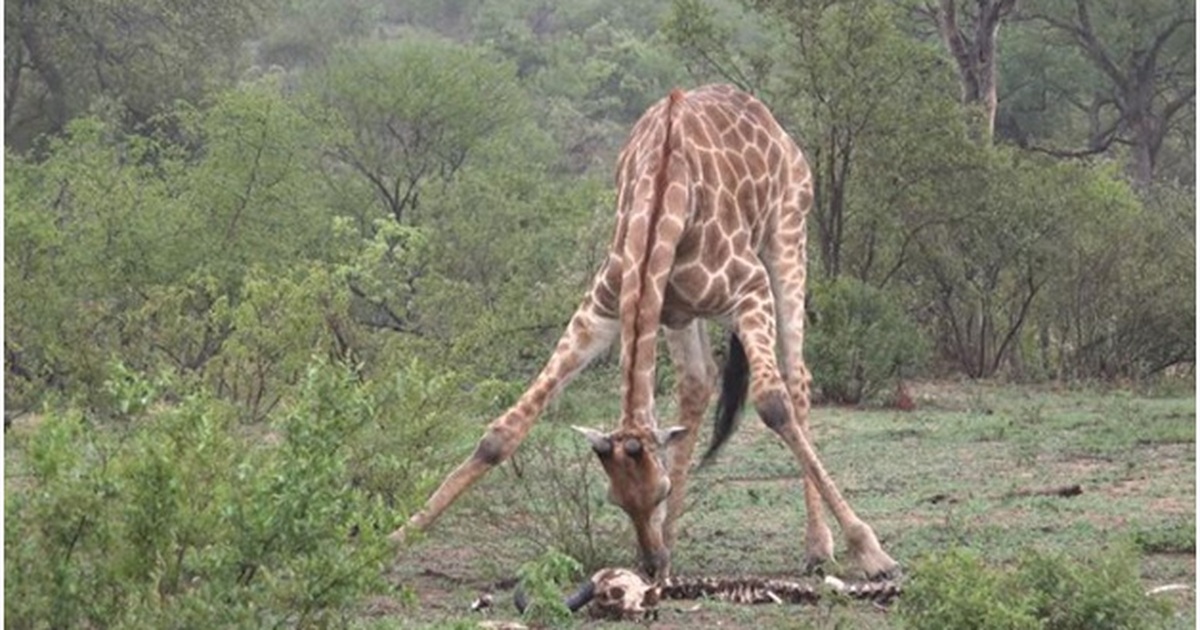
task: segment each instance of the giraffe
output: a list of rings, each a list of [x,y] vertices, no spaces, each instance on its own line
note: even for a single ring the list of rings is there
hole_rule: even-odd
[[[608,498],[630,516],[640,550],[642,567],[651,577],[668,578],[676,521],[681,511],[698,428],[712,395],[718,371],[707,343],[705,319],[719,320],[731,328],[730,364],[748,370],[750,399],[763,422],[784,441],[802,467],[806,510],[805,567],[810,570],[833,558],[833,536],[824,519],[823,502],[839,524],[852,559],[869,578],[888,577],[899,565],[883,550],[872,528],[857,516],[834,483],[812,446],[808,421],[810,377],[802,359],[806,261],[805,217],[813,198],[812,174],[800,150],[759,100],[728,85],[714,85],[683,92],[677,89],[650,107],[636,124],[618,157],[615,177],[618,196],[616,227],[609,254],[542,371],[514,405],[491,422],[472,455],[450,473],[421,510],[391,536],[394,543],[403,541],[408,530],[426,530],[468,487],[515,451],[547,404],[596,357],[620,337],[621,415],[618,427],[610,432],[574,427],[586,437],[610,480]],[[654,380],[658,332],[661,326],[677,375],[678,425],[660,429],[654,409]],[[727,367],[720,417],[710,456],[731,431],[730,421],[747,384]]]

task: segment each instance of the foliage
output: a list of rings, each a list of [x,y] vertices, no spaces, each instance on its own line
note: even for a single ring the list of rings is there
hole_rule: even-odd
[[[898,606],[898,613],[907,625],[913,628],[938,627],[952,627],[1006,630],[1035,629],[1041,626],[1032,612],[1028,594],[1014,588],[1013,580],[995,569],[990,569],[979,556],[962,549],[956,549],[926,560],[914,567],[912,579],[906,586],[903,599]]]
[[[476,507],[478,520],[496,532],[492,539],[503,540],[505,548],[519,545],[522,550],[541,554],[555,549],[578,560],[583,570],[594,571],[607,566],[619,566],[629,561],[627,535],[629,524],[623,513],[609,505],[606,499],[607,481],[596,464],[594,454],[575,433],[554,421],[563,414],[555,412],[547,420],[550,427],[534,433],[513,456],[511,465],[496,472],[500,478],[488,492],[497,499]],[[572,406],[567,409],[570,416],[579,412]]]
[[[1065,206],[1074,205],[1069,239],[1056,239],[1058,274],[1048,275],[1048,293],[1034,314],[1038,330],[1037,354],[1048,375],[1062,379],[1093,377],[1143,379],[1178,364],[1194,361],[1195,310],[1194,305],[1194,206],[1168,194],[1148,202],[1137,202],[1126,185],[1097,173],[1059,167],[1062,174],[1077,183],[1062,198]]]
[[[540,624],[551,625],[560,624],[571,619],[571,612],[563,602],[563,593],[574,581],[579,579],[582,567],[577,560],[552,548],[536,560],[523,564],[519,572],[522,587],[530,598],[529,606],[524,613],[525,617]]]
[[[288,0],[280,3],[277,17],[267,24],[255,55],[256,68],[277,69],[308,68],[322,64],[338,46],[354,39],[368,36],[382,17],[382,8],[377,0],[356,0],[330,3],[319,0]]]
[[[5,6],[5,145],[26,151],[40,133],[61,133],[70,120],[85,113],[100,101],[116,106],[130,128],[146,123],[179,100],[198,102],[201,98],[232,85],[244,65],[241,46],[276,10],[276,0],[206,2],[202,4],[175,3],[158,0],[131,0],[82,3],[55,0],[40,2],[10,3]]]
[[[1134,533],[1133,540],[1134,547],[1144,553],[1186,553],[1194,554],[1196,549],[1196,533],[1195,520],[1191,519],[1174,522],[1157,528],[1140,530]]]
[[[1158,166],[1160,152],[1173,128],[1194,130],[1195,68],[1195,5],[1181,0],[1145,1],[1132,8],[1117,2],[1071,3],[1058,1],[1023,8],[1023,17],[1032,24],[1043,44],[1045,68],[1031,84],[1035,93],[1065,89],[1078,96],[1064,100],[1064,105],[1085,113],[1087,143],[1082,150],[1045,149],[1053,154],[1065,155],[1098,153],[1117,143],[1129,146],[1131,176],[1140,190],[1147,190],[1162,174]],[[1063,85],[1061,78],[1047,85],[1046,77],[1068,73],[1072,74]],[[1063,56],[1069,65],[1066,69],[1055,60]]]
[[[893,381],[919,369],[927,351],[917,328],[885,293],[850,277],[814,285],[811,301],[807,308],[815,314],[814,321],[807,327],[806,359],[813,372],[813,386],[819,400],[838,403],[855,404],[867,401],[882,391]]]
[[[1145,595],[1138,577],[1136,557],[1126,550],[1107,550],[1103,556],[1082,560],[1033,551],[1027,552],[1010,571],[989,566],[976,554],[960,548],[925,559],[914,568],[913,576],[898,607],[898,613],[908,627],[1036,628],[1087,629],[1096,628],[1157,628],[1170,615],[1170,606]]]
[[[316,191],[309,167],[315,158],[308,143],[317,138],[270,84],[260,84],[226,94],[205,111],[183,108],[176,119],[187,143],[126,134],[112,123],[96,117],[74,120],[65,136],[50,141],[43,163],[15,157],[6,163],[7,201],[5,236],[14,245],[6,250],[5,262],[9,277],[5,324],[7,367],[19,382],[5,392],[16,405],[32,404],[15,390],[35,392],[47,387],[91,397],[104,377],[102,368],[114,355],[143,370],[166,362],[182,373],[202,369],[229,335],[248,269],[280,274],[300,257],[320,254],[329,218],[312,200]],[[188,146],[203,146],[198,155],[188,156]]]
[[[486,49],[458,45],[436,36],[414,33],[397,41],[346,45],[312,79],[312,89],[341,133],[332,139],[331,153],[339,162],[360,176],[375,196],[382,214],[370,213],[365,216],[386,216],[401,225],[419,225],[420,197],[429,182],[451,180],[470,158],[489,142],[501,141],[520,121],[528,122],[528,103],[513,79],[513,69],[490,57]]]
[[[6,506],[6,619],[19,626],[155,626],[306,625],[344,621],[359,597],[381,588],[383,562],[391,555],[383,537],[397,520],[396,508],[410,509],[436,482],[426,469],[442,467],[438,445],[454,439],[452,425],[429,431],[429,425],[396,426],[394,416],[380,410],[391,404],[405,411],[430,406],[429,395],[441,391],[365,386],[349,371],[317,361],[307,367],[292,403],[273,416],[269,428],[248,434],[237,426],[235,408],[205,394],[189,394],[176,404],[140,406],[145,386],[130,386],[141,378],[130,373],[111,390],[139,398],[120,405],[132,411],[128,426],[104,428],[76,411],[49,414],[29,440],[18,486],[9,485]],[[403,467],[392,465],[386,507],[376,476],[390,464],[364,460],[363,445],[389,436],[396,427],[407,440]],[[415,368],[411,378],[428,376]]]

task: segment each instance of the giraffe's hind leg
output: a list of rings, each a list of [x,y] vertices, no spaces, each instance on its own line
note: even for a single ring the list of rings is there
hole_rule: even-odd
[[[670,354],[675,367],[677,381],[676,388],[678,412],[678,425],[687,429],[687,433],[673,447],[670,453],[669,472],[671,483],[671,492],[668,499],[668,511],[664,526],[664,540],[667,547],[673,549],[675,538],[675,524],[682,511],[685,499],[687,480],[694,448],[698,437],[699,427],[713,392],[717,369],[712,357],[703,320],[695,320],[681,329],[666,328],[665,336]]]

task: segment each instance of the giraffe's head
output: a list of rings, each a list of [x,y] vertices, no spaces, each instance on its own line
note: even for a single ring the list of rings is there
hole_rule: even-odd
[[[662,526],[666,517],[667,505],[666,500],[671,490],[668,464],[670,447],[687,432],[682,426],[660,429],[646,427],[622,428],[608,434],[588,428],[574,427],[587,438],[610,480],[608,499],[626,512],[632,521],[641,551],[643,568],[651,577],[662,577],[669,569],[669,552],[664,544]]]

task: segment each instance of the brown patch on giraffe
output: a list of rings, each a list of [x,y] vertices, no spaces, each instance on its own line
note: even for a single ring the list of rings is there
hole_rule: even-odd
[[[722,237],[735,233],[738,229],[740,223],[738,214],[734,212],[721,212],[717,215],[718,223],[716,226]],[[715,226],[709,225],[710,230]]]
[[[706,151],[697,155],[697,162],[699,166],[699,175],[702,181],[717,181],[719,165],[716,158],[716,154],[710,151]]]
[[[707,181],[726,182],[731,182],[737,179],[736,172],[733,167],[730,160],[724,151],[715,151],[710,154],[712,159],[716,166],[717,174],[716,178]],[[727,191],[722,185],[721,190],[722,202]]]
[[[745,179],[750,176],[750,173],[741,157],[740,153],[741,149],[736,150],[731,150],[727,146],[726,154],[727,160],[731,166],[734,174],[733,178],[725,182],[726,185],[732,185]]]
[[[686,295],[693,295],[705,292],[710,282],[708,274],[698,266],[691,265],[677,270],[673,273],[670,286],[680,292]]]
[[[742,216],[741,211],[736,204],[736,199],[732,192],[726,188],[722,188],[717,195],[717,206],[714,211],[720,216],[728,215],[732,216],[736,219]]]
[[[679,117],[682,132],[693,145],[698,149],[709,149],[714,145],[712,140],[698,118],[693,115],[689,115],[685,114]]]
[[[702,259],[707,267],[711,269],[715,269],[720,267],[722,262],[726,261],[730,256],[732,249],[729,242],[725,239],[711,240],[706,238],[706,250],[702,255]],[[712,245],[708,245],[711,241]]]
[[[732,125],[732,121],[720,107],[712,107],[705,110],[712,128],[721,134]]]
[[[739,118],[736,128],[738,133],[745,143],[753,143],[755,139],[756,126],[745,116]]]
[[[700,301],[699,306],[703,310],[711,312],[722,310],[725,305],[728,301],[729,288],[727,279],[722,276],[718,276],[710,278],[708,289]]]
[[[780,148],[778,144],[772,143],[767,150],[766,160],[773,168],[778,168],[782,161],[783,156]]]
[[[755,187],[752,181],[748,180],[742,180],[737,187],[735,194],[740,207],[752,207],[756,205],[757,196],[755,191]]]
[[[748,231],[739,229],[738,231],[734,232],[731,238],[732,246],[735,252],[745,252],[750,250],[750,235]]]
[[[739,258],[733,258],[728,262],[725,275],[728,279],[731,289],[737,291],[749,277],[753,271],[753,267],[745,261]]]
[[[769,146],[773,147],[777,145],[771,143],[765,131],[760,128],[756,128],[755,133],[754,142],[757,146],[765,148]]]
[[[751,145],[746,148],[744,157],[751,174],[758,180],[763,180],[767,173],[767,165],[760,150],[755,146]]]
[[[722,146],[728,151],[741,152],[745,145],[745,140],[739,132],[737,127],[731,126],[722,134],[721,139]]]

